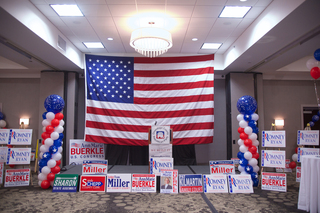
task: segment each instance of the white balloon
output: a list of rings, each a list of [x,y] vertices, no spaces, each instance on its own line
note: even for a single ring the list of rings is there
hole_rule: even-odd
[[[42,132],[46,132],[46,127],[43,127],[42,130]]]
[[[55,167],[56,165],[56,161],[54,159],[50,159],[47,164],[48,167],[51,168]]]
[[[257,172],[256,173],[260,170],[259,166],[254,166],[253,168],[253,172]]]
[[[252,167],[256,166],[258,162],[257,159],[253,158],[251,158],[248,162],[248,164],[252,166]]]
[[[47,138],[44,142],[47,147],[48,147],[52,146],[54,142],[53,139],[49,138]]]
[[[252,129],[250,126],[248,126],[244,128],[244,132],[248,135],[251,135],[253,130]]]
[[[47,119],[44,119],[42,122],[42,126],[45,127],[51,124]],[[45,132],[44,130],[43,132]]]
[[[62,153],[63,149],[61,145],[59,148],[58,146],[58,152],[61,153]]]
[[[50,183],[51,187],[53,187],[54,181],[51,181]]]
[[[6,126],[6,121],[4,120],[0,120],[0,128],[2,128]]]
[[[297,162],[298,156],[297,154],[293,154],[292,156],[292,160],[296,162]]]
[[[248,151],[247,150],[244,154],[244,158],[248,160],[252,159],[252,153]]]
[[[40,181],[47,180],[47,175],[43,174],[45,173],[40,173],[38,176],[38,180]]]
[[[244,152],[248,151],[248,147],[244,145],[241,145],[239,148],[239,149],[242,153],[246,153]]]
[[[242,120],[244,120],[244,115],[242,114],[238,114],[237,116],[237,120],[240,122]]]
[[[52,112],[48,112],[46,115],[47,120],[51,122],[51,119],[52,121],[55,117],[55,114]]]
[[[313,67],[317,67],[318,65],[318,61],[316,59],[312,58],[310,59],[306,62],[307,69],[308,68],[310,71]]]
[[[251,133],[248,138],[253,141],[254,140],[258,139],[257,138],[257,134],[255,133]]]
[[[64,120],[60,120],[60,121],[59,125],[63,127],[65,123]]]
[[[245,171],[245,167],[244,167],[240,165],[239,164],[238,169],[240,172]]]
[[[40,186],[41,186],[42,181],[40,179],[38,182],[39,187]]]
[[[63,127],[59,125],[60,126],[55,127],[54,132],[62,133],[64,130],[64,128]]]
[[[240,146],[244,144],[244,140],[240,139],[238,139],[238,145]]]
[[[45,153],[43,152],[47,152],[50,150],[46,147],[48,146],[42,145],[40,147],[40,152]]]
[[[51,171],[51,170],[48,166],[44,166],[41,171],[44,175],[48,175]]]
[[[251,116],[251,119],[255,121],[257,121],[259,119],[259,115],[255,113],[254,112]]]
[[[52,132],[50,136],[51,139],[54,140],[58,139],[59,137],[59,133],[57,132]]]
[[[44,152],[40,152],[39,154],[39,158],[42,159],[43,155]]]
[[[243,171],[239,174],[243,175],[247,175],[248,173],[245,171]]]
[[[253,140],[252,143],[252,145],[257,147],[258,145],[259,147],[259,141],[257,140]]]
[[[248,124],[245,120],[241,120],[239,123],[239,126],[242,128],[244,128],[248,126]]]
[[[61,159],[61,157],[62,157],[60,153],[56,153],[52,155],[52,159],[56,160],[56,161]]]

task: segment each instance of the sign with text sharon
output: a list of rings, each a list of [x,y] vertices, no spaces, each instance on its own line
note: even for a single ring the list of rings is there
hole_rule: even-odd
[[[7,169],[6,172],[5,181],[4,186],[7,187],[24,186],[29,186],[30,178],[30,169]]]
[[[56,174],[54,180],[52,192],[77,192],[78,185],[78,181],[79,177],[78,174]]]
[[[234,161],[232,160],[225,160],[221,161],[209,161],[210,169],[210,174],[235,174],[235,170]]]
[[[87,142],[81,139],[71,139],[69,142],[69,164],[74,163],[78,165],[83,163],[84,160],[105,160],[105,157],[104,144],[101,143]]]

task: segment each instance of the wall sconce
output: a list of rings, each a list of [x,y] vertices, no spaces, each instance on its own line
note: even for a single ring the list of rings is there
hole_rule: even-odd
[[[20,118],[20,122],[19,124],[20,126],[23,122],[24,125],[29,125],[29,118]]]
[[[284,120],[282,119],[275,119],[275,126],[282,127],[284,126]]]

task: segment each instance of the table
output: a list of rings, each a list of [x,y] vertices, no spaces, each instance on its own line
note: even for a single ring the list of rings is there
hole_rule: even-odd
[[[320,212],[320,155],[305,155],[307,156],[302,156],[301,171],[301,177],[299,193],[298,202],[298,209],[313,213]]]

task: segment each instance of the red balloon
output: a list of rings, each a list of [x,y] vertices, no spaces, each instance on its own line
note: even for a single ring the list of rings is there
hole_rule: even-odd
[[[41,183],[41,188],[44,189],[48,189],[50,186],[50,182],[47,180],[43,180]]]
[[[54,127],[50,125],[49,125],[47,126],[46,127],[46,132],[50,134],[54,131]]]
[[[53,119],[51,122],[51,125],[54,127],[58,126],[60,123],[61,122],[57,119]]]
[[[55,118],[59,120],[62,120],[64,117],[65,116],[61,113],[57,113],[56,115],[55,113]]]
[[[47,176],[47,180],[50,182],[54,180],[55,176],[55,174],[51,173],[50,172]]]
[[[320,68],[318,67],[314,67],[310,70],[310,74],[316,81],[320,76]]]
[[[289,166],[292,170],[293,169],[296,167],[296,162],[292,161],[293,162],[290,162]]]
[[[56,162],[56,166],[59,166],[61,164],[61,160],[57,160]]]
[[[252,158],[254,158],[258,160],[259,158],[259,153],[255,152],[257,153],[252,154]]]
[[[50,137],[50,134],[46,132],[43,132],[41,136],[43,140],[44,140]]]
[[[295,151],[296,155],[298,152],[298,148],[300,147],[296,147]]]
[[[238,130],[238,132],[239,134],[244,133],[244,128],[239,127]]]
[[[12,164],[8,166],[12,167],[10,168],[14,168],[15,165]]]
[[[13,148],[13,145],[7,145],[8,148]]]
[[[257,147],[256,146],[252,146],[247,150],[253,154],[257,152]]]
[[[244,145],[248,147],[251,147],[252,145],[252,140],[248,139],[245,139],[244,141]]]
[[[248,138],[248,135],[245,133],[241,133],[240,136],[241,139],[244,140]]]
[[[56,167],[51,168],[51,172],[54,174],[56,174],[60,172],[60,167],[58,166],[54,166]]]

